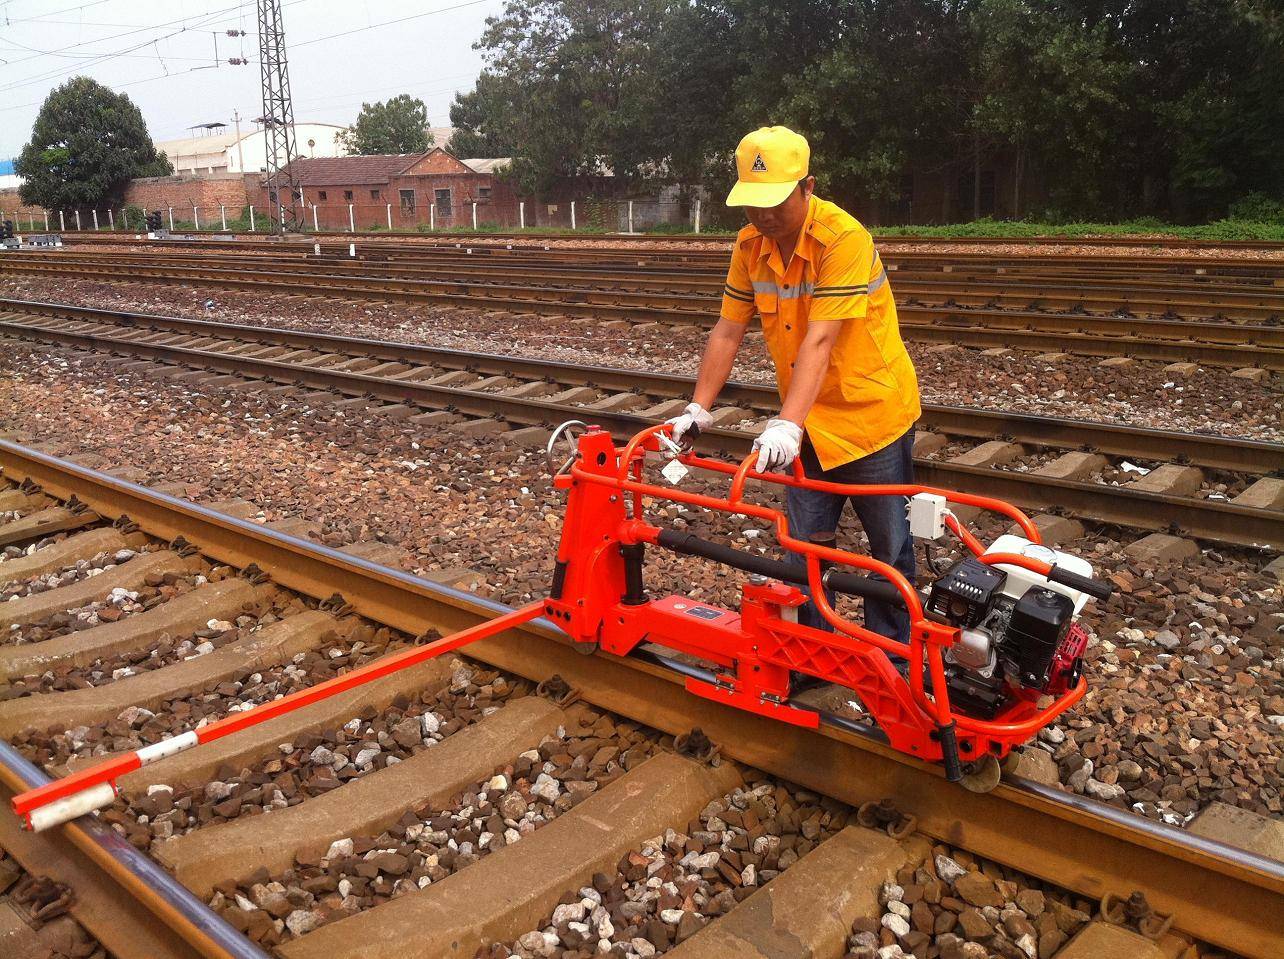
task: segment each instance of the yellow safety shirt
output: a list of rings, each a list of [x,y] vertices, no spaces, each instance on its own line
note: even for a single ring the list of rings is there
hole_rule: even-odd
[[[793,366],[810,322],[839,322],[843,324],[816,400],[804,423],[822,468],[829,470],[875,452],[901,437],[922,413],[915,370],[900,335],[896,308],[887,275],[868,231],[853,217],[834,204],[813,196],[794,254],[787,268],[777,244],[750,225],[738,233],[724,290],[721,317],[746,324],[756,312],[760,315],[766,344],[776,368],[778,390],[783,402],[788,392]]]

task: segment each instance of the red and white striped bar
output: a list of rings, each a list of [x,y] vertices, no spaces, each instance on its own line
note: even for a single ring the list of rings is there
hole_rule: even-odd
[[[387,656],[338,677],[243,712],[235,713],[201,728],[181,734],[106,761],[12,797],[12,811],[24,819],[25,828],[38,832],[110,805],[117,795],[116,780],[121,776],[189,748],[208,743],[423,662],[540,617],[544,602],[539,601],[420,647]]]

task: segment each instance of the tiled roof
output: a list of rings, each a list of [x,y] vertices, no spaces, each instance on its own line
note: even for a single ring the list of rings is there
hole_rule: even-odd
[[[291,165],[298,176],[300,185],[304,187],[314,187],[385,183],[421,158],[423,154],[403,155],[377,155],[296,159]]]

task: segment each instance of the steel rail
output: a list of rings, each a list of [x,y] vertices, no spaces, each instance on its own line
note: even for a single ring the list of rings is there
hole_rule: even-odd
[[[1104,278],[1028,277],[1018,274],[924,274],[909,270],[895,270],[895,286],[900,304],[1091,312],[1099,315],[1136,314],[1153,317],[1212,318],[1234,321],[1269,321],[1284,316],[1284,288],[1265,286],[1254,289],[1196,288],[1165,284],[1113,283]],[[195,266],[258,272],[323,274],[327,276],[448,282],[483,282],[492,277],[506,284],[582,286],[601,291],[703,294],[712,298],[721,295],[723,272],[610,270],[547,264],[517,268],[497,263],[460,262],[388,264],[362,259],[301,257],[290,258],[217,255],[165,255],[111,252],[95,254],[96,260],[58,253],[20,253],[13,257],[13,262],[101,268],[104,264],[183,269]]]
[[[910,339],[1067,352],[1171,361],[1188,360],[1211,365],[1258,366],[1274,370],[1284,369],[1284,327],[1137,318],[1123,320],[1083,314],[1066,314],[904,305],[898,308],[902,329]],[[709,326],[716,320],[717,299],[705,297],[479,284],[350,277],[336,278],[318,274],[255,274],[219,269],[135,267],[134,275],[124,277],[110,267],[64,269],[52,264],[9,265],[0,257],[0,273],[19,272],[99,277],[110,282],[156,281],[184,285],[205,282],[228,288],[356,299],[383,299],[444,304],[472,308],[626,319],[638,322],[669,322]]]
[[[116,352],[223,373],[238,375],[399,403],[419,404],[478,417],[499,418],[516,424],[547,425],[586,416],[608,428],[633,433],[651,421],[639,416],[529,398],[524,398],[199,349],[152,343],[94,333],[34,327],[0,320],[0,331],[99,351]],[[1088,483],[918,459],[914,462],[923,483],[1002,497],[1022,506],[1069,508],[1086,518],[1129,527],[1153,530],[1181,529],[1196,537],[1255,547],[1284,548],[1284,513],[1192,498],[1159,495]],[[753,434],[714,428],[702,434],[707,445],[742,456],[750,450]]]
[[[637,288],[646,285],[713,294],[720,292],[725,274],[725,256],[705,263],[649,263],[623,258],[602,264],[546,255],[525,256],[516,251],[501,258],[450,249],[432,248],[432,255],[387,257],[320,254],[306,250],[253,254],[222,250],[213,253],[101,250],[90,253],[33,251],[7,253],[7,263],[102,266],[104,260],[146,267],[194,266],[287,271],[327,270],[336,275],[358,275],[380,269],[378,278],[391,279],[387,271],[396,271],[396,279],[455,277],[461,272],[483,277],[494,273],[506,279],[612,282]],[[1131,274],[1101,270],[1046,271],[1042,266],[1027,268],[936,265],[928,267],[910,260],[902,263],[897,253],[885,253],[882,258],[901,286],[916,292],[969,293],[974,285],[1014,296],[1044,297],[1073,303],[1110,292],[1120,304],[1143,303],[1240,306],[1261,311],[1278,310],[1284,298],[1284,286],[1271,277],[1139,273]],[[1155,294],[1142,300],[1140,294]]]
[[[0,298],[0,319],[6,310],[39,317],[126,326],[140,331],[185,333],[197,336],[216,336],[238,343],[254,343],[475,372],[482,376],[498,375],[672,398],[688,396],[694,384],[694,377],[465,351],[398,342],[61,304]],[[1284,444],[1205,434],[1164,430],[948,405],[925,403],[921,425],[951,435],[991,439],[1004,436],[1023,444],[1164,461],[1178,459],[1200,467],[1258,474],[1276,471],[1284,461]],[[775,386],[730,381],[719,395],[723,402],[759,410],[775,410],[780,402]]]
[[[1043,235],[1024,237],[950,236],[920,236],[877,233],[876,229],[872,232],[876,241],[912,244],[927,246],[972,244],[980,246],[997,245],[1133,247],[1137,246],[1278,251],[1284,250],[1284,243],[1265,240],[1200,240],[1158,235],[1126,236],[1113,235],[1077,236]],[[479,238],[495,241],[508,239],[535,240],[586,240],[591,241],[628,240],[678,245],[682,244],[720,242],[730,245],[734,237],[730,234],[579,234],[564,230],[530,231],[517,232],[462,233],[445,231],[391,231],[378,234],[392,239],[407,238],[445,239],[455,241]],[[365,234],[339,230],[323,230],[300,235],[305,240],[312,237],[351,238]],[[71,236],[122,236],[137,235],[125,230],[103,230],[90,233],[75,232]],[[235,231],[208,231],[210,235],[245,236]]]
[[[538,682],[558,673],[593,704],[674,735],[698,725],[719,745],[723,755],[853,805],[892,796],[905,812],[916,815],[921,832],[1092,899],[1140,890],[1156,909],[1174,914],[1176,927],[1196,938],[1256,959],[1274,959],[1284,938],[1284,863],[1154,822],[1095,801],[1019,780],[1000,784],[992,793],[976,794],[947,785],[938,767],[923,764],[839,723],[813,731],[776,722],[685,693],[680,676],[655,662],[582,654],[547,620],[539,620],[470,647],[471,657]],[[243,568],[253,562],[282,587],[321,599],[339,594],[358,614],[416,636],[432,628],[446,635],[510,611],[508,607],[188,502],[1,440],[0,469],[12,481],[30,480],[58,499],[75,495],[103,517],[127,516],[149,534],[166,540],[182,536],[216,561]]]
[[[434,275],[450,270],[466,270],[481,274],[496,272],[510,278],[535,278],[550,275],[563,279],[645,281],[682,283],[693,289],[720,291],[725,275],[726,258],[722,255],[706,263],[628,261],[626,256],[614,262],[596,262],[544,253],[524,255],[519,250],[507,251],[503,258],[448,248],[434,247],[393,257],[379,251],[359,250],[355,257],[344,253],[318,253],[308,249],[257,253],[228,251],[97,249],[88,252],[18,251],[6,254],[9,258],[34,262],[92,263],[91,257],[142,265],[177,265],[268,266],[284,268],[329,268],[336,271],[395,270],[409,278],[419,274]],[[1270,276],[1196,274],[1128,273],[1106,269],[1075,269],[1047,270],[1045,266],[1011,267],[998,264],[923,265],[911,260],[902,264],[894,251],[881,254],[890,271],[901,280],[932,286],[972,283],[993,284],[1002,279],[1017,288],[1038,282],[1040,288],[1072,286],[1074,290],[1141,290],[1162,293],[1243,295],[1272,300],[1284,299],[1284,286]]]
[[[131,907],[140,906],[180,939],[176,943],[159,934],[149,941],[136,943],[135,948],[166,949],[166,955],[197,955],[213,959],[268,959],[267,953],[242,934],[154,861],[97,817],[85,815],[65,825],[58,834],[39,840],[47,848],[42,858],[68,858],[68,844],[103,878],[118,884],[130,900],[120,904],[123,913],[114,916],[112,921],[139,925]],[[11,744],[0,738],[0,786],[14,794],[49,783],[52,778],[21,755]],[[48,865],[44,862],[23,862],[24,867],[37,871]],[[20,855],[16,848],[9,850],[22,861],[31,857]],[[183,944],[190,947],[190,952],[180,951]]]
[[[710,250],[679,246],[671,249],[623,249],[594,246],[591,240],[569,237],[577,246],[552,246],[488,240],[485,236],[443,236],[441,240],[390,239],[387,234],[325,234],[318,240],[310,236],[280,240],[263,240],[241,237],[224,239],[178,238],[147,240],[139,235],[122,239],[104,236],[95,241],[92,234],[69,234],[64,237],[68,246],[96,246],[114,244],[144,245],[150,249],[247,249],[271,251],[320,249],[332,255],[347,255],[352,245],[363,255],[423,256],[435,251],[467,251],[473,255],[499,258],[534,256],[582,261],[617,260],[641,265],[646,262],[692,262],[714,266],[725,265],[729,247]],[[965,264],[1016,269],[1040,266],[1061,271],[1070,266],[1095,272],[1128,268],[1155,274],[1182,273],[1228,276],[1255,274],[1284,279],[1284,258],[1210,258],[1197,256],[1070,254],[1053,254],[1023,251],[1005,255],[986,250],[970,251],[899,250],[884,256],[949,268]],[[896,243],[893,238],[881,242]]]

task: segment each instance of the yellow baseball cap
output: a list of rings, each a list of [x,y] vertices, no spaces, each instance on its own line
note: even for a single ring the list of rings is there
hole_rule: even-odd
[[[804,137],[782,126],[760,128],[746,135],[740,142],[736,151],[738,180],[726,199],[726,206],[775,207],[788,198],[799,181],[807,176],[810,153],[808,142]]]

